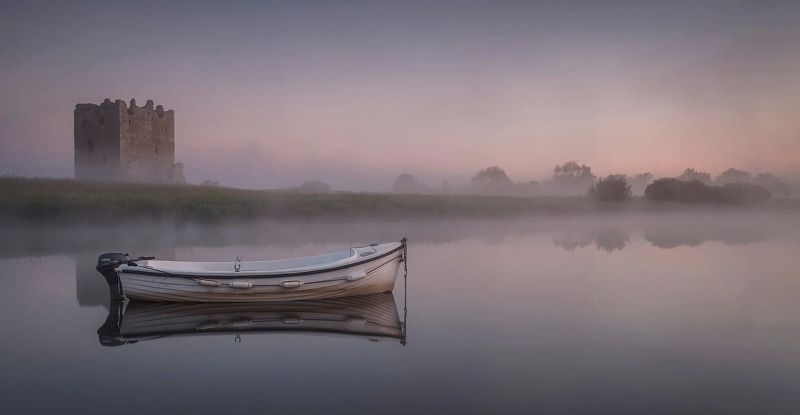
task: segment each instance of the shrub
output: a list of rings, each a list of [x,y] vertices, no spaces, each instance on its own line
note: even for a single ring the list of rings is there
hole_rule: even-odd
[[[628,200],[632,197],[631,187],[627,182],[624,175],[609,175],[609,176],[598,179],[597,182],[593,183],[588,190],[588,195],[600,201],[617,202],[623,202]]]
[[[428,193],[430,189],[423,183],[411,174],[403,173],[396,178],[393,185],[392,191],[396,193],[412,194],[417,193]]]
[[[770,191],[773,197],[788,197],[792,192],[791,186],[771,173],[763,173],[756,175],[752,182],[754,184],[762,187]]]
[[[648,199],[656,201],[671,201],[685,203],[750,204],[762,202],[770,198],[770,192],[757,185],[739,183],[720,186],[710,186],[698,180],[694,180],[686,182],[673,178],[657,179],[645,189],[645,195]]]
[[[515,184],[515,194],[518,196],[522,196],[529,197],[538,196],[541,192],[541,187],[538,181],[534,181],[536,180],[522,183]]]
[[[491,166],[478,172],[471,180],[472,189],[474,193],[488,195],[508,195],[513,193],[514,187],[513,182],[502,168],[495,166]]]
[[[673,201],[685,203],[700,203],[707,202],[713,199],[711,192],[711,187],[698,180],[685,181],[674,178],[664,178],[656,180],[645,188],[645,195],[647,199],[658,201]]]
[[[714,188],[716,195],[718,201],[722,203],[735,204],[756,204],[770,199],[772,193],[760,186],[746,183],[734,183]]]
[[[712,183],[712,178],[710,174],[705,172],[695,170],[694,168],[687,168],[677,179],[685,182],[698,181],[705,183]]]
[[[329,185],[323,182],[317,181],[307,181],[290,190],[300,193],[315,194],[324,193],[328,193],[332,190]]]
[[[729,168],[718,175],[715,179],[715,183],[722,185],[730,183],[750,183],[752,180],[752,174],[748,172],[734,168]]]
[[[551,180],[545,182],[547,192],[554,195],[577,195],[585,193],[588,187],[594,182],[595,176],[588,165],[579,164],[575,161],[569,161],[559,166],[555,166]]]

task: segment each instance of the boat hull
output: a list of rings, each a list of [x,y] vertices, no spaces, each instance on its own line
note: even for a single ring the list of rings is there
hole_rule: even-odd
[[[167,302],[263,302],[305,300],[314,300],[381,293],[392,291],[403,259],[403,252],[398,250],[375,260],[333,270],[296,275],[274,276],[247,276],[242,278],[218,280],[211,276],[193,278],[189,276],[158,275],[145,272],[118,272],[123,294],[132,300]],[[221,281],[223,285],[213,286]]]

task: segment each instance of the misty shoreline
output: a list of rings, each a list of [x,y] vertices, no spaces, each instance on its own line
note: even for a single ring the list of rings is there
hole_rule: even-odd
[[[623,215],[596,215],[495,219],[462,219],[329,222],[256,220],[245,223],[178,223],[170,221],[154,222],[123,220],[112,223],[45,222],[7,221],[3,222],[4,238],[0,239],[0,257],[40,256],[82,254],[94,259],[100,251],[118,250],[169,257],[175,248],[239,246],[284,246],[319,245],[319,253],[325,253],[326,245],[357,244],[394,240],[407,236],[413,249],[420,245],[449,243],[475,238],[492,243],[511,237],[546,235],[558,247],[568,250],[591,246],[610,251],[621,249],[632,239],[643,238],[658,248],[698,245],[708,241],[717,241],[731,246],[779,238],[797,239],[800,234],[800,211],[778,212],[746,212],[722,214],[704,214],[671,212],[658,215],[644,213]]]
[[[87,182],[63,179],[0,178],[0,223],[17,221],[52,223],[70,222],[87,223],[103,223],[119,221],[194,223],[246,222],[266,220],[315,222],[397,220],[502,219],[534,217],[558,217],[602,214],[609,215],[684,213],[731,213],[800,212],[800,199],[773,199],[757,205],[688,204],[647,200],[639,197],[625,203],[599,202],[587,197],[527,197],[464,195],[335,192],[314,194],[274,190],[249,190],[220,187]]]

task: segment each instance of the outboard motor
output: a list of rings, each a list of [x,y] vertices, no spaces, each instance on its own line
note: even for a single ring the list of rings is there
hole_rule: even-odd
[[[122,264],[127,263],[129,259],[128,254],[122,253],[104,253],[98,258],[97,271],[101,273],[108,283],[110,289],[111,301],[124,299],[122,288],[118,275],[115,270],[115,268]]]

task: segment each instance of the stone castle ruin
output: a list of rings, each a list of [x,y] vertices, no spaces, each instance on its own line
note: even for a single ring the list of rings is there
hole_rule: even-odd
[[[75,178],[80,180],[123,181],[157,183],[184,183],[182,163],[175,163],[174,118],[174,110],[166,110],[160,105],[154,107],[153,100],[148,100],[144,107],[138,107],[135,100],[131,99],[129,107],[123,100],[112,101],[107,98],[102,104],[77,104],[74,113],[74,154]]]

